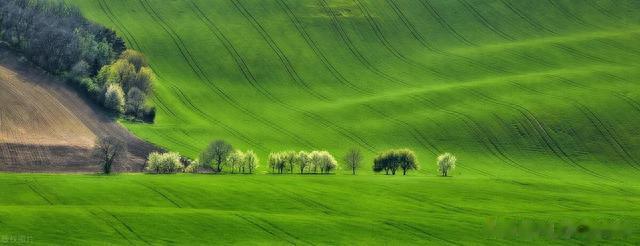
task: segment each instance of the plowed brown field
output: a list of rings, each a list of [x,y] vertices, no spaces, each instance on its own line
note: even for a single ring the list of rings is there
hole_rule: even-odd
[[[141,169],[146,155],[155,147],[133,136],[117,123],[114,118],[108,115],[93,103],[81,96],[62,82],[48,75],[44,72],[25,63],[18,62],[17,56],[13,52],[0,48],[0,171],[29,171],[46,172],[69,171],[96,171],[100,168],[90,154],[97,136],[109,135],[119,137],[128,143],[129,152],[127,165],[118,165],[117,169],[135,171]]]

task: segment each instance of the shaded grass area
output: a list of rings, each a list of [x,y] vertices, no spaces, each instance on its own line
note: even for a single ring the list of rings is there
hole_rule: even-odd
[[[564,244],[583,242],[616,242],[637,240],[638,216],[636,206],[640,189],[636,183],[615,183],[522,179],[518,180],[456,177],[448,178],[426,177],[354,176],[190,175],[159,176],[153,175],[129,175],[109,176],[75,175],[0,174],[0,186],[7,188],[0,198],[0,236],[27,236],[32,243],[75,244],[169,244],[173,243],[210,244],[462,244],[478,243],[509,244],[513,241]]]

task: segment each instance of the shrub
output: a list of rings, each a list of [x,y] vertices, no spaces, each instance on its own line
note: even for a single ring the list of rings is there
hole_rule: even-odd
[[[245,156],[243,152],[239,150],[235,150],[228,156],[226,162],[232,173],[236,173],[235,172],[237,169],[239,173],[242,170]]]
[[[141,71],[139,70],[143,67],[147,67],[148,65],[147,61],[143,54],[137,51],[133,50],[125,50],[121,55],[120,59],[122,59],[126,60],[135,67],[136,71]]]
[[[109,84],[107,87],[105,94],[104,101],[104,106],[109,109],[112,110],[117,113],[122,113],[124,112],[125,100],[124,93],[121,87],[117,84]]]
[[[143,115],[144,109],[144,105],[145,97],[142,91],[135,87],[133,87],[128,91],[127,96],[125,110],[125,114],[138,118],[142,118],[144,114]]]
[[[180,160],[180,155],[174,152],[164,153],[153,152],[148,157],[146,170],[150,172],[154,172],[160,174],[164,174],[180,172],[184,167]]]
[[[243,172],[244,174],[245,170],[250,174],[254,172],[257,167],[259,167],[259,160],[257,156],[252,150],[248,150],[244,155],[243,168]]]
[[[310,153],[310,159],[315,171],[315,170],[320,169],[321,174],[329,173],[338,168],[337,162],[335,159],[329,152],[325,151],[314,151]]]
[[[449,172],[453,171],[455,169],[456,165],[457,158],[452,154],[450,153],[446,153],[437,157],[438,172],[441,176],[445,177],[448,176]]]
[[[397,150],[389,150],[377,156],[374,160],[373,171],[377,173],[384,171],[388,175],[390,171],[392,175],[395,175],[397,170],[401,168],[403,171],[403,175],[406,175],[407,171],[411,170],[415,170],[419,169],[416,156],[414,152],[408,149],[399,149]]]

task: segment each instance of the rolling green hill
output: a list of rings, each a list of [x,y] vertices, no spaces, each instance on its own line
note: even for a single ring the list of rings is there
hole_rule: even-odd
[[[115,29],[131,47],[145,52],[159,77],[154,100],[160,111],[154,125],[126,123],[127,127],[142,138],[194,158],[211,139],[227,139],[236,147],[257,150],[264,159],[269,151],[292,149],[326,149],[340,156],[351,146],[362,148],[369,158],[385,148],[408,147],[415,149],[429,172],[436,154],[447,151],[457,154],[462,163],[458,172],[467,175],[547,176],[566,171],[581,178],[608,179],[640,170],[640,138],[637,133],[640,119],[639,61],[640,4],[636,1],[543,1],[407,0],[229,1],[84,0],[72,1],[91,19]]]
[[[264,162],[269,151],[326,149],[341,157],[351,146],[364,150],[367,163],[358,175],[150,175],[0,174],[0,244],[198,244],[313,245],[339,244],[360,245],[527,244],[630,243],[639,241],[640,107],[640,47],[640,2],[633,0],[262,0],[64,0],[79,7],[87,17],[115,29],[132,48],[144,51],[158,77],[154,99],[158,112],[155,124],[123,123],[140,138],[195,158],[211,139],[226,139],[238,148],[256,150]],[[375,175],[368,170],[372,157],[381,150],[402,147],[416,149],[423,169],[406,177]],[[435,177],[435,155],[446,151],[455,153],[460,161],[452,178]]]

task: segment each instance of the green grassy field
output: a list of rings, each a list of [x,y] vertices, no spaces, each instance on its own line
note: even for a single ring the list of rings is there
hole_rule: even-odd
[[[640,7],[636,1],[499,1],[320,0],[316,1],[165,1],[143,0],[85,1],[72,1],[91,19],[113,28],[127,40],[128,45],[145,53],[159,77],[155,99],[159,112],[155,125],[125,123],[139,137],[194,158],[213,139],[224,138],[240,149],[254,149],[265,159],[269,151],[325,149],[340,157],[352,146],[364,149],[369,161],[374,154],[386,148],[407,147],[415,149],[424,163],[430,164],[438,153],[448,151],[457,154],[462,163],[460,170],[469,175],[543,176],[561,171],[574,171],[576,177],[616,177],[638,168],[640,141],[637,133],[640,116],[640,95],[637,84],[640,50],[636,46],[640,32]]]
[[[228,244],[457,244],[492,243],[512,244],[516,240],[568,238],[545,243],[577,243],[584,240],[637,242],[640,159],[640,69],[640,2],[631,0],[540,1],[508,0],[215,0],[64,0],[80,7],[87,17],[116,30],[132,48],[144,51],[158,77],[154,99],[159,111],[155,124],[125,123],[126,127],[145,140],[194,158],[212,139],[226,139],[240,149],[255,149],[263,160],[261,174],[266,170],[264,162],[269,151],[325,149],[340,157],[351,147],[360,147],[366,154],[366,163],[358,177],[346,176],[344,170],[332,176],[212,175],[126,175],[110,177],[83,175],[0,175],[0,187],[8,187],[0,195],[0,236],[31,235],[34,243],[100,244],[106,242],[121,244],[221,243]],[[423,168],[407,177],[371,175],[369,165],[373,156],[386,148],[414,148]],[[453,178],[435,178],[435,155],[446,151],[455,153],[460,161]]]
[[[0,174],[0,186],[5,188],[0,195],[0,239],[39,244],[85,245],[90,244],[251,244],[274,245],[297,244],[403,245],[410,244],[511,244],[515,243],[564,244],[586,242],[631,242],[640,240],[637,231],[640,221],[637,213],[640,202],[640,188],[637,182],[630,184],[587,183],[575,181],[527,180],[417,177],[365,176],[346,176],[194,175],[157,176],[153,175],[123,175],[119,176]]]

